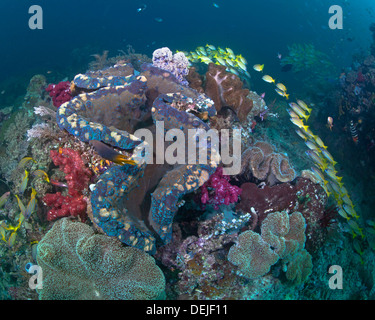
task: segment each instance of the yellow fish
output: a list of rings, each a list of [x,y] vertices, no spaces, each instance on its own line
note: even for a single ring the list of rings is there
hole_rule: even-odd
[[[264,65],[265,64],[259,65],[261,64],[255,64],[253,67],[254,70],[259,72],[263,71]]]
[[[304,138],[304,141],[308,141],[306,140],[308,139],[303,132],[298,129],[295,130],[295,131],[299,137],[300,136],[303,140]],[[293,112],[292,110],[291,112]]]
[[[26,169],[25,172],[22,178],[22,180],[21,184],[19,188],[19,194],[23,194],[27,186],[28,181],[29,173]]]
[[[330,193],[329,191],[326,185],[324,185],[328,182],[325,180],[322,182],[325,184],[321,185],[321,186],[326,193],[328,197],[331,195],[331,191]]]
[[[347,222],[350,227],[355,233],[359,235],[363,238],[364,238],[364,234],[362,232],[363,229],[359,227],[357,223],[353,220],[350,220]]]
[[[335,162],[332,156],[326,149],[322,148],[320,149],[322,153],[326,158],[328,160],[334,165],[338,164],[337,163],[336,160]]]
[[[40,169],[38,169],[34,171],[33,170],[32,175],[39,177],[41,177],[48,183],[50,183],[50,181],[47,173],[44,171]]]
[[[234,74],[238,76],[239,76],[239,73],[237,72],[238,71],[233,68],[229,68],[229,71]]]
[[[326,164],[325,163],[319,156],[315,151],[311,150],[308,150],[304,153],[307,155],[323,170],[326,168]]]
[[[287,90],[287,89],[284,84],[280,83],[278,83],[277,82],[276,87],[282,91],[286,92]]]
[[[201,46],[197,48],[196,51],[199,55],[199,53],[206,56],[207,54],[204,48],[204,47]]]
[[[272,77],[268,75],[264,75],[262,78],[263,80],[269,83],[275,83],[275,81]]]
[[[287,98],[285,99],[289,99],[289,94],[288,94],[284,91],[280,90],[279,88],[275,88],[275,91],[281,96]]]
[[[344,203],[343,208],[350,216],[351,216],[357,219],[359,218],[359,215],[357,215],[356,211],[351,207],[345,204]]]
[[[303,109],[309,113],[311,113],[312,109],[308,107],[306,103],[301,100],[297,100],[298,105]]]
[[[8,199],[10,194],[9,190],[8,192],[5,192],[0,198],[0,208],[2,208],[4,206]]]
[[[349,221],[350,219],[350,218],[347,214],[345,210],[343,208],[339,208],[338,212],[340,216],[341,216]]]
[[[226,64],[225,60],[216,54],[215,56],[214,56],[217,62],[217,64],[219,64],[225,66],[226,66]]]
[[[314,174],[314,175],[318,177],[321,182],[325,185],[329,182],[325,180],[324,177],[323,173],[317,168],[314,166],[310,168],[312,169],[311,170]]]
[[[234,63],[231,59],[227,58],[225,58],[226,63],[230,66],[233,67],[235,67]]]
[[[320,152],[320,151],[317,145],[313,142],[309,140],[305,142],[305,144],[309,149],[314,151],[316,152]]]
[[[315,140],[315,141],[319,146],[320,147],[326,149],[327,149],[327,145],[326,147],[323,142],[319,136],[316,136],[314,140]]]
[[[35,163],[37,162],[31,157],[25,157],[19,162],[18,167],[19,168],[23,167],[28,161],[33,161]]]
[[[244,71],[247,71],[247,69],[245,65],[245,63],[244,65],[241,61],[237,61],[238,66]]]
[[[231,59],[235,60],[236,58],[233,52],[230,48],[226,48],[226,50],[228,54]]]
[[[290,121],[294,124],[300,128],[304,128],[305,132],[308,128],[308,127],[306,124],[305,126],[303,122],[300,118],[296,118],[292,117],[291,119],[290,117]]]
[[[26,210],[25,206],[24,205],[18,196],[19,195],[15,195],[16,198],[20,209],[22,214],[24,215]]]
[[[224,50],[220,47],[218,47],[218,50],[220,54],[225,56],[227,54],[225,50]]]
[[[24,216],[27,220],[34,211],[35,209],[36,200],[35,195],[36,197],[36,192],[34,188],[32,188],[32,191],[31,198],[28,204],[24,213]]]
[[[243,55],[240,55],[236,56],[236,58],[237,62],[239,59],[243,64],[247,65],[248,64],[247,60],[243,57],[241,56]]]
[[[295,113],[297,113],[301,118],[305,118],[307,122],[307,119],[308,121],[310,115],[307,115],[297,104],[292,102],[293,103],[289,103],[289,105]]]
[[[353,246],[356,252],[361,256],[362,256],[364,252],[361,248],[361,247],[360,243],[358,239],[355,239],[353,242]]]
[[[12,248],[15,242],[16,236],[16,231],[13,231],[10,236],[8,240],[8,244],[7,242],[9,248]]]
[[[206,44],[206,47],[211,50],[214,51],[216,50],[216,47],[212,45]]]
[[[213,61],[208,57],[204,56],[200,56],[199,58],[201,61],[202,62],[206,64],[213,63]]]
[[[306,135],[312,139],[315,139],[316,135],[314,135],[310,129],[307,129],[305,132]]]

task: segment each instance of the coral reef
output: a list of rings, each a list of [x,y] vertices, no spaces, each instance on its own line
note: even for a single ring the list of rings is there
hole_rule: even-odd
[[[91,228],[83,223],[71,221],[67,218],[63,218],[54,223],[53,227],[38,244],[37,257],[38,265],[43,269],[43,289],[37,289],[41,300],[57,299],[86,300],[96,300],[100,299],[115,300],[130,300],[159,299],[164,297],[165,281],[164,275],[156,265],[153,258],[140,250],[130,247],[125,248],[115,239],[106,236],[95,234]]]
[[[289,182],[295,179],[296,174],[293,168],[292,168],[286,155],[280,153],[276,153],[273,146],[263,141],[258,141],[242,153],[241,164],[241,174],[245,175],[249,179],[253,177],[261,181],[266,181],[268,185],[273,185],[278,182]]]
[[[193,235],[183,238],[184,229],[193,227],[188,223],[184,224],[173,223],[173,241],[165,246],[159,248],[155,256],[158,259],[170,270],[180,270],[175,288],[177,294],[180,299],[185,299],[189,297],[196,299],[240,299],[246,295],[246,290],[244,279],[237,276],[233,271],[233,267],[226,258],[227,251],[226,247],[236,239],[238,235],[237,230],[247,223],[250,216],[246,215],[236,218],[232,216],[228,217],[221,213],[198,223],[197,230],[197,235]],[[255,292],[258,289],[253,288]]]
[[[37,76],[30,81],[27,97],[19,113],[16,104],[9,115],[0,113],[3,127],[0,132],[5,139],[0,147],[2,180],[0,196],[22,191],[17,200],[11,195],[0,208],[0,273],[2,277],[1,298],[35,299],[37,293],[29,291],[27,267],[36,263],[43,268],[43,288],[37,288],[40,299],[236,299],[298,299],[352,297],[349,293],[328,292],[325,269],[333,262],[350,268],[350,284],[362,298],[373,296],[374,271],[369,267],[375,245],[374,222],[368,219],[365,229],[352,218],[349,223],[335,219],[342,213],[328,202],[329,190],[314,170],[306,171],[306,160],[291,131],[279,129],[283,119],[271,115],[264,99],[240,80],[246,77],[246,64],[241,56],[235,56],[229,48],[225,50],[206,45],[206,59],[202,49],[188,55],[191,62],[204,62],[188,69],[189,64],[183,52],[174,54],[166,47],[154,52],[152,60],[129,49],[110,59],[107,52],[96,56],[87,73],[76,75],[68,89],[69,80],[61,84],[61,92],[51,85],[50,97],[46,94],[44,77]],[[242,154],[241,173],[230,177],[225,175],[215,148],[207,148],[206,163],[191,164],[191,154],[198,154],[202,146],[178,159],[172,150],[179,137],[170,133],[170,129],[177,129],[185,135],[183,143],[201,142],[201,137],[210,129],[224,129],[242,128],[241,138]],[[370,55],[341,77],[342,86],[349,91],[358,87],[348,101],[366,105],[358,115],[371,114],[373,105],[364,101],[373,84],[372,74],[375,59]],[[164,156],[172,156],[175,162],[160,158],[156,151],[158,140],[150,142],[144,132],[153,137],[162,136]],[[343,118],[356,118],[349,106]],[[193,128],[199,132],[191,138],[187,133]],[[361,271],[357,274],[352,269],[358,265]],[[357,238],[364,232],[366,241]],[[321,143],[321,155],[327,154]],[[108,153],[102,152],[98,145],[102,145]],[[224,148],[219,135],[219,147]],[[277,148],[268,141],[275,141]]]

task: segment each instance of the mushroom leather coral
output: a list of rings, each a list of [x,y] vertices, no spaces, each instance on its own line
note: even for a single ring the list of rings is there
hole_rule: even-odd
[[[159,299],[165,296],[165,277],[151,256],[138,249],[130,247],[123,247],[117,239],[97,234],[87,225],[80,222],[72,221],[67,218],[63,218],[54,223],[53,227],[38,244],[37,253],[37,261],[43,272],[43,287],[38,289],[39,298],[44,301],[53,299],[62,300],[126,300]]]

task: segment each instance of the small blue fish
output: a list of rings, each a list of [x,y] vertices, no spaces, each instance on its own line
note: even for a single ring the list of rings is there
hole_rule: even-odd
[[[215,8],[219,8],[219,5],[215,3],[213,3],[213,5]]]
[[[144,11],[147,7],[147,5],[145,4],[141,4],[141,5],[138,9],[137,7],[137,11],[138,13]]]
[[[163,19],[159,17],[157,17],[153,19],[155,20],[155,21],[160,23],[163,22]]]

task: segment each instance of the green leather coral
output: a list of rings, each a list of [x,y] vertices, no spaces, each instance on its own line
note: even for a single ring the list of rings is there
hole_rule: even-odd
[[[124,247],[117,239],[95,233],[88,225],[78,222],[73,222],[66,217],[54,223],[52,228],[38,244],[37,257],[38,265],[42,268],[43,276],[43,289],[38,289],[39,299],[83,299],[87,300],[98,299],[159,299],[164,297],[165,283],[165,277],[151,256],[141,250],[131,247]]]

